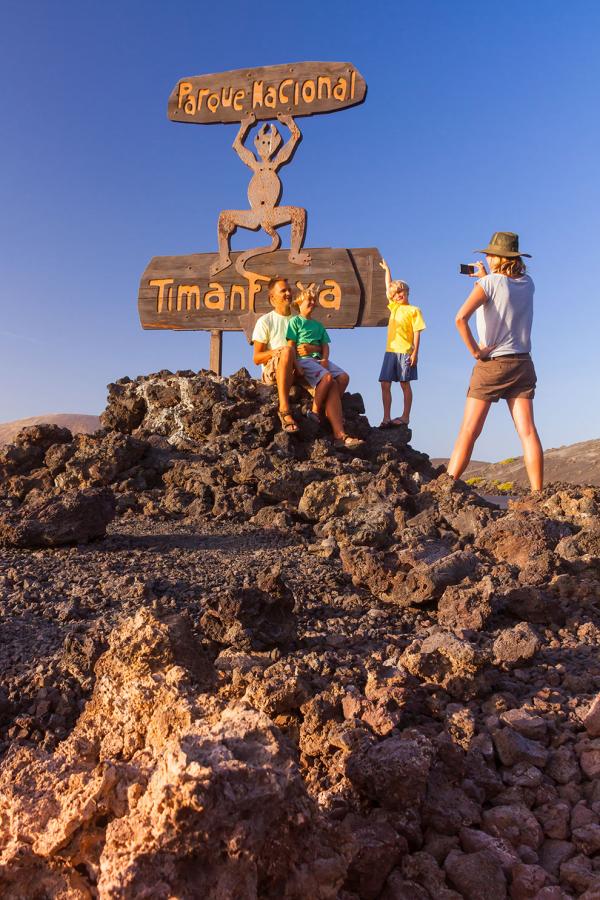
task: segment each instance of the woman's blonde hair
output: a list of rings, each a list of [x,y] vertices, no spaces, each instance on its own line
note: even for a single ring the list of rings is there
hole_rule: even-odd
[[[318,297],[319,291],[318,286],[314,284],[310,284],[307,288],[302,289],[296,297],[291,303],[299,308],[302,303],[306,299],[311,298],[316,301]]]
[[[497,257],[498,261],[494,268],[490,267],[494,273],[501,274],[511,277],[517,277],[526,273],[526,266],[523,261],[523,260],[520,256],[511,258],[503,257]]]
[[[389,288],[387,292],[387,297],[391,300],[395,293],[403,291],[408,295],[410,290],[409,285],[405,282],[401,280],[392,280],[390,283]]]

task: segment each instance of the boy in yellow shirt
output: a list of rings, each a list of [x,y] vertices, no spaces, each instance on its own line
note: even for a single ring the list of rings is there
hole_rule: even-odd
[[[386,350],[379,380],[381,385],[383,408],[383,419],[379,427],[387,428],[409,423],[413,395],[410,382],[418,378],[417,365],[421,331],[426,327],[420,309],[408,303],[409,287],[404,281],[391,279],[390,268],[383,259],[380,263],[385,272],[386,292],[390,314],[388,324]],[[391,418],[391,381],[399,382],[403,392],[404,406],[401,418]]]

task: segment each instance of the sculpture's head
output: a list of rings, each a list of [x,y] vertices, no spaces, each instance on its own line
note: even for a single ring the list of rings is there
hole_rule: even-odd
[[[259,157],[264,161],[268,160],[276,153],[282,142],[282,138],[276,126],[264,123],[256,135],[254,141]]]

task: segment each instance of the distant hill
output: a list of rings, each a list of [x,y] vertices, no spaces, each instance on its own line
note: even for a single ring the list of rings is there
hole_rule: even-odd
[[[21,419],[5,423],[0,423],[0,446],[11,442],[19,431],[25,427],[42,423],[55,424],[68,428],[73,433],[92,433],[100,427],[100,421],[98,416],[90,415],[61,413],[63,414],[48,414]]]
[[[600,439],[591,440],[546,450],[544,454],[545,469],[544,482],[563,482],[575,484],[583,484],[600,485]],[[522,457],[515,457],[495,463],[488,463],[472,461],[465,474],[466,478],[481,477],[488,482],[497,481],[503,483],[510,482],[526,486],[528,482]],[[447,459],[434,459],[433,464],[447,463]]]

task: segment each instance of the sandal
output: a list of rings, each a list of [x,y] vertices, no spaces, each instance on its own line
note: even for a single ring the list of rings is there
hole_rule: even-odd
[[[283,411],[279,410],[277,412],[283,431],[290,434],[292,433],[296,433],[300,430],[299,427],[290,411]]]
[[[340,438],[334,440],[333,445],[335,449],[354,449],[364,445],[364,440],[346,435],[344,435]]]
[[[388,429],[394,427],[392,421],[392,420],[387,419],[389,420],[382,420],[382,421],[378,427],[381,429]]]

